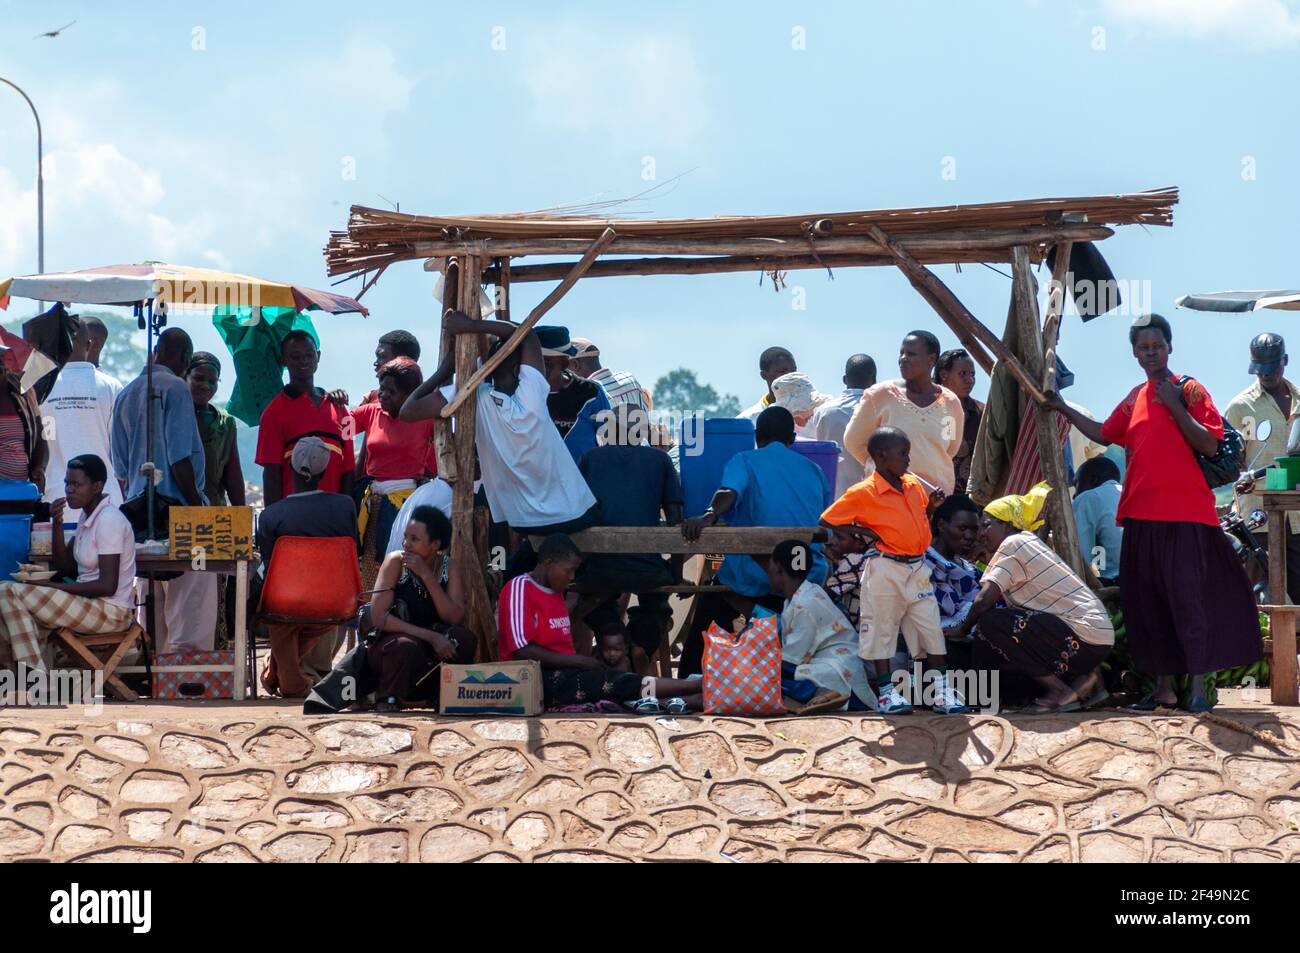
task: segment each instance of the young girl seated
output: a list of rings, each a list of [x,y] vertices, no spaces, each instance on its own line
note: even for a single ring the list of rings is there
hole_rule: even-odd
[[[777,545],[769,562],[768,573],[772,591],[786,599],[781,618],[783,700],[788,709],[800,714],[843,709],[849,705],[851,696],[857,695],[855,709],[865,710],[872,693],[858,656],[859,639],[857,631],[823,589],[808,578],[812,558],[809,545],[798,541],[788,540]]]
[[[595,634],[595,653],[607,670],[617,672],[634,672],[630,657],[627,634],[622,624],[615,622],[602,626]]]

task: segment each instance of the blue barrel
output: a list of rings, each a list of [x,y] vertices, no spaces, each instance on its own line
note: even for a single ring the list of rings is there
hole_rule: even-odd
[[[2,480],[0,484],[0,580],[10,580],[20,564],[28,560],[30,548],[32,512],[41,495],[36,485],[29,482]]]
[[[755,449],[755,424],[748,419],[730,418],[706,419],[701,423],[700,418],[688,418],[682,423],[678,441],[680,472],[684,496],[686,516],[695,516],[707,509],[719,485],[726,464],[735,454]]]
[[[834,441],[826,440],[810,440],[796,439],[791,448],[818,465],[826,475],[832,492],[836,489],[837,472],[840,449],[838,444]]]

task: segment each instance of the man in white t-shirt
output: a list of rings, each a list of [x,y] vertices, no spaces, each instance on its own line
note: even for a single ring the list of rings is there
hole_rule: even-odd
[[[115,507],[123,503],[121,484],[111,476],[111,431],[113,406],[122,385],[90,362],[91,334],[89,324],[78,322],[69,359],[60,371],[54,385],[41,406],[42,421],[49,447],[48,477],[44,498],[49,503],[64,496],[64,474],[68,460],[83,454],[93,454],[108,464],[110,475],[104,489],[110,504]],[[64,519],[70,523],[80,522],[81,510],[67,508]]]
[[[530,333],[477,390],[476,443],[483,484],[494,521],[507,523],[517,532],[539,535],[572,533],[597,523],[600,509],[551,419],[547,404],[550,388],[545,375],[541,347],[535,333]],[[436,418],[448,401],[440,390],[454,374],[454,352],[449,348],[438,370],[407,398],[399,416],[402,422]],[[489,334],[503,341],[518,329],[510,322],[473,320],[458,310],[445,316],[443,327],[452,334]]]

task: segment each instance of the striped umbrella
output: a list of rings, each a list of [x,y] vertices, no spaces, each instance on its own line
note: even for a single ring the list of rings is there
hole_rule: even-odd
[[[230,272],[155,262],[120,264],[69,272],[25,276],[0,280],[0,308],[7,308],[9,297],[16,296],[42,301],[127,306],[142,302],[166,303],[168,308],[210,308],[215,306],[291,308],[297,310],[368,314],[367,309],[353,298],[320,290]]]

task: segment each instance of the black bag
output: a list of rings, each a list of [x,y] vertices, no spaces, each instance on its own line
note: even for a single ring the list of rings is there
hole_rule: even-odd
[[[1220,416],[1224,436],[1219,442],[1216,454],[1212,458],[1194,451],[1194,455],[1208,485],[1212,489],[1236,482],[1240,477],[1246,466],[1246,451],[1244,437],[1226,419]],[[1176,381],[1181,390],[1192,378],[1184,376]]]

